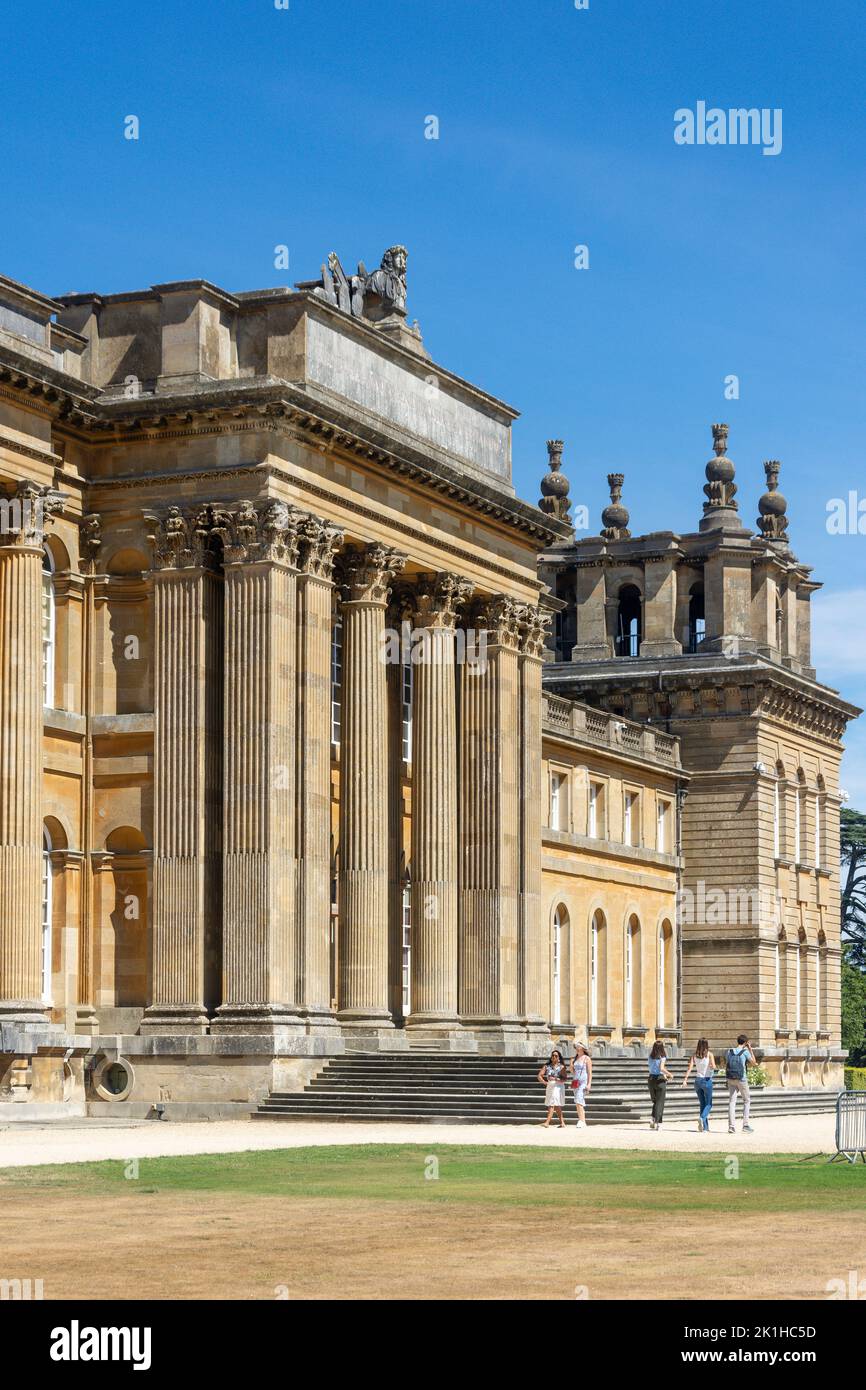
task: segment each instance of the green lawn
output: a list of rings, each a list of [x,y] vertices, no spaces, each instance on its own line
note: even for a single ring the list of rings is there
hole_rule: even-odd
[[[121,1161],[4,1170],[0,1176],[0,1199],[14,1200],[15,1189],[74,1189],[82,1194],[226,1192],[247,1195],[491,1203],[509,1206],[591,1206],[596,1210],[614,1209],[718,1211],[736,1206],[766,1212],[866,1209],[866,1167],[786,1155],[739,1156],[739,1177],[728,1177],[731,1162],[723,1155],[645,1154],[629,1151],[556,1152],[520,1147],[379,1145],[326,1147],[140,1160],[138,1179],[131,1182]],[[429,1155],[438,1159],[438,1181],[424,1177]]]

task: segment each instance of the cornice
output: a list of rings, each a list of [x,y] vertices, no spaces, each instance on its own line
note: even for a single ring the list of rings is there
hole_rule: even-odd
[[[535,539],[539,550],[570,533],[570,529],[524,502],[500,492],[494,486],[448,462],[435,459],[406,441],[395,448],[379,431],[331,405],[311,402],[305,393],[275,378],[214,384],[200,392],[158,397],[95,399],[93,388],[83,387],[80,396],[68,389],[69,378],[5,350],[0,351],[0,379],[50,404],[57,419],[90,446],[115,445],[135,440],[193,438],[217,434],[269,430],[317,448],[321,443],[420,482],[426,488]],[[128,474],[116,479],[88,479],[92,486],[112,486],[134,481]]]

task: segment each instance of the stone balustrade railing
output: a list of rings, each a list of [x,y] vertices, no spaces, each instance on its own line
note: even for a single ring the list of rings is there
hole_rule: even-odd
[[[545,692],[543,699],[543,730],[552,734],[565,734],[603,746],[632,753],[636,756],[661,761],[673,767],[680,767],[679,744],[676,738],[652,727],[642,725]]]

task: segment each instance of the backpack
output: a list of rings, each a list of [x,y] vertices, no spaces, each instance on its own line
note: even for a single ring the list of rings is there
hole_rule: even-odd
[[[726,1078],[731,1080],[744,1081],[746,1077],[746,1069],[747,1049],[730,1049],[726,1055]]]

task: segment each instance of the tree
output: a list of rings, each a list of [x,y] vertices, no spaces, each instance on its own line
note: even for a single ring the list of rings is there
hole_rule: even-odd
[[[841,913],[842,933],[850,963],[861,971],[866,970],[866,814],[846,808],[841,811],[841,852],[842,874]]]
[[[846,948],[842,961],[841,973],[842,1047],[848,1050],[852,1062],[860,1062],[866,1046],[866,975],[850,962],[850,948]]]

